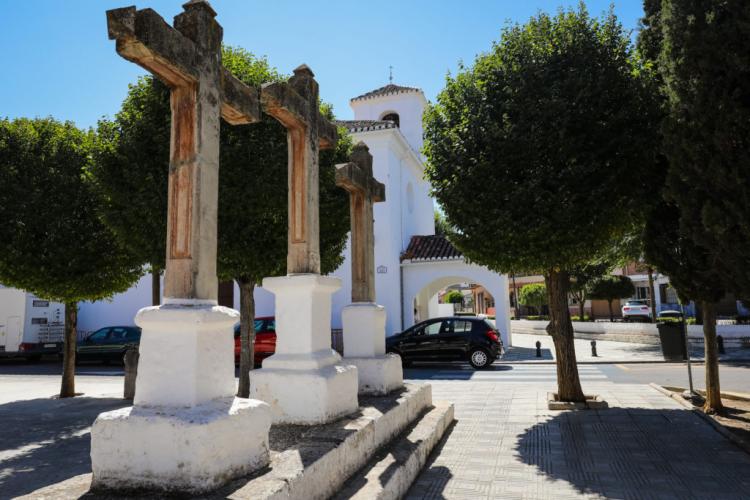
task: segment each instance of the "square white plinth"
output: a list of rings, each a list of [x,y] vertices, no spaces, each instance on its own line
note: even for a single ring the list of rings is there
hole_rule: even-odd
[[[343,362],[356,366],[358,374],[358,391],[360,395],[385,395],[396,389],[403,387],[403,372],[401,359],[399,355],[389,353],[384,355],[371,357],[345,357]]]
[[[224,398],[190,408],[130,407],[100,414],[92,426],[91,437],[91,452],[93,475],[92,488],[115,489],[151,489],[197,493],[209,491],[236,477],[247,474],[266,465],[269,460],[268,435],[271,423],[271,412],[268,405],[258,400],[235,398]]]
[[[360,358],[382,356],[385,352],[385,336],[386,312],[383,306],[372,303],[352,303],[342,309],[342,318],[344,353],[344,358]]]
[[[301,370],[293,369],[265,368],[251,371],[251,397],[267,402],[271,408],[274,423],[315,425],[329,422],[357,411],[358,407],[357,391],[358,387],[357,367],[345,364],[333,364],[322,368]]]

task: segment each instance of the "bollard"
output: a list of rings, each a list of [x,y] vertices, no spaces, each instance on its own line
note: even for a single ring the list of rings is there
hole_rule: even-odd
[[[719,354],[725,354],[724,340],[722,336],[718,334],[717,338],[718,350]]]
[[[596,345],[596,341],[592,339],[591,344],[592,357],[598,357],[597,352]]]
[[[540,358],[541,356],[542,358],[541,349],[541,343],[542,342],[538,341],[536,343],[536,357]]]
[[[126,351],[123,359],[125,372],[124,385],[124,399],[133,400],[135,395],[136,381],[139,356],[139,351],[135,348],[131,348]]]

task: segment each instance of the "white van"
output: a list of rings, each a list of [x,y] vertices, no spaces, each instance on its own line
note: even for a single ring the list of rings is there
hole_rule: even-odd
[[[64,336],[64,304],[41,299],[30,293],[14,288],[8,288],[0,286],[0,357],[24,357],[31,361],[39,360],[43,354],[61,354]]]

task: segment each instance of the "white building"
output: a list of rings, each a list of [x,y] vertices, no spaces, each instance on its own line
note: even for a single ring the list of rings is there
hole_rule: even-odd
[[[386,201],[374,205],[375,231],[376,301],[385,307],[387,314],[386,330],[388,335],[399,332],[418,321],[439,315],[437,293],[442,289],[455,283],[476,283],[483,286],[495,299],[496,322],[506,345],[510,345],[510,321],[507,277],[490,271],[486,268],[465,262],[463,257],[443,236],[435,236],[433,201],[429,194],[429,186],[424,177],[424,163],[420,153],[422,146],[422,116],[427,102],[421,89],[390,84],[352,99],[350,103],[354,113],[354,120],[340,122],[353,136],[354,142],[364,141],[373,156],[373,174],[386,187]],[[139,308],[150,304],[150,277],[146,276],[133,288],[110,301],[82,304],[79,313],[79,325],[82,330],[93,330],[106,324],[121,324],[130,322]],[[341,309],[351,302],[351,268],[349,250],[347,246],[344,264],[333,274],[342,279],[342,287],[333,297],[332,328],[341,329]],[[257,316],[273,316],[273,295],[258,286],[255,296]],[[234,307],[239,308],[239,293],[235,289]]]

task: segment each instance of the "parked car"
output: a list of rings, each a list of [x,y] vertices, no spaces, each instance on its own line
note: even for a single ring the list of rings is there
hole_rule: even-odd
[[[638,320],[651,320],[651,310],[647,302],[643,300],[628,300],[622,307],[622,313],[623,321]]]
[[[419,323],[399,334],[386,338],[386,350],[400,355],[406,367],[413,361],[467,361],[476,369],[488,368],[493,361],[502,355],[503,347],[498,330],[492,323],[483,318],[454,316],[430,319]]]
[[[264,317],[255,319],[254,365],[257,367],[261,365],[263,359],[272,355],[275,351],[276,342],[275,321],[275,317]],[[241,348],[240,335],[240,323],[235,325],[234,335],[235,343],[235,363],[239,365]]]
[[[122,361],[125,353],[129,348],[138,347],[141,335],[141,328],[134,326],[111,326],[99,329],[77,343],[76,354],[76,362],[81,361],[100,361],[106,363],[113,361]]]

